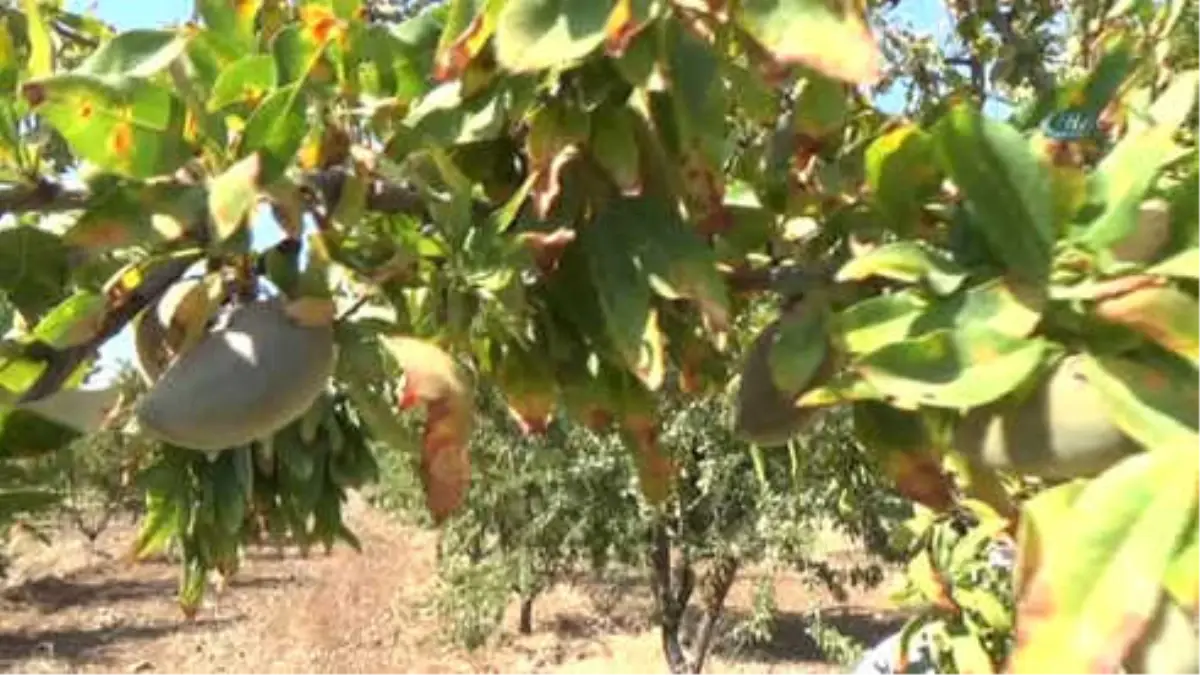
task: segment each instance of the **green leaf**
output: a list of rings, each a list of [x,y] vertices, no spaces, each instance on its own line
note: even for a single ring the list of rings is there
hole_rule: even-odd
[[[132,78],[113,83],[94,76],[66,74],[29,82],[22,87],[22,94],[34,110],[57,130],[79,156],[103,169],[135,178],[146,178],[173,172],[192,156],[184,137],[185,106],[169,89],[146,80]]]
[[[1144,633],[1159,602],[1161,584],[1188,525],[1193,523],[1198,500],[1197,479],[1200,473],[1194,442],[1191,447],[1131,456],[1088,483],[1063,486],[1078,495],[1065,506],[1043,511],[1041,504],[1046,498],[1061,504],[1054,490],[1034,498],[1027,506],[1021,529],[1022,570],[1026,574],[1018,602],[1017,625],[1021,626],[1010,665],[1011,672],[1028,673],[1061,670],[1067,672],[1117,672],[1130,646]]]
[[[0,458],[31,458],[59,451],[81,436],[80,432],[29,410],[14,408],[5,410],[0,407]]]
[[[804,78],[796,89],[794,101],[793,130],[801,136],[808,139],[824,139],[838,133],[845,126],[848,117],[847,86],[842,82],[814,74]]]
[[[1185,529],[1185,536],[1164,576],[1164,588],[1177,603],[1195,613],[1200,602],[1200,539],[1197,535],[1195,519],[1193,514],[1193,523]]]
[[[223,70],[217,78],[206,106],[207,110],[211,112],[220,110],[236,103],[255,104],[276,87],[277,77],[274,59],[268,55],[257,54],[245,56]]]
[[[649,281],[652,289],[668,299],[687,298],[695,301],[715,329],[722,330],[728,325],[730,300],[725,281],[718,271],[716,256],[694,230],[684,223],[673,205],[656,196],[630,199],[613,199],[596,217],[591,226],[609,240],[614,248],[630,258],[634,269]],[[598,281],[607,281],[604,276],[597,276]]]
[[[895,129],[872,142],[865,152],[866,176],[874,204],[889,222],[889,228],[899,232],[911,232],[920,214],[923,198],[931,195],[941,182],[941,176],[934,158],[934,146],[932,137],[915,125],[909,124]]]
[[[302,25],[290,25],[278,32],[272,42],[272,53],[274,57],[279,84],[284,85],[295,85],[305,81],[324,52],[328,40],[319,42],[310,38]]]
[[[183,568],[179,582],[178,598],[179,606],[186,616],[191,617],[197,612],[203,599],[206,586],[207,570],[202,559],[198,557],[185,557]]]
[[[661,344],[656,321],[651,305],[651,285],[628,247],[620,226],[627,222],[609,210],[581,234],[580,243],[585,254],[591,281],[597,295],[608,336],[619,356],[632,371],[649,380],[647,386],[654,390],[661,382]],[[618,225],[607,226],[606,222]]]
[[[814,376],[826,359],[828,348],[823,314],[816,310],[796,315],[789,315],[782,319],[768,355],[768,362],[772,379],[779,390],[790,392],[803,391],[812,381]]]
[[[602,106],[593,113],[589,146],[590,151],[602,168],[607,172],[623,195],[633,196],[640,194],[642,187],[642,178],[639,152],[635,132],[635,113],[627,107]]]
[[[208,200],[209,214],[216,241],[223,242],[248,224],[249,218],[258,201],[263,164],[261,156],[255,152],[236,163],[211,181]]]
[[[85,60],[74,69],[73,73],[100,77],[109,76],[116,80],[129,77],[148,78],[163,70],[183,54],[188,44],[188,38],[183,34],[171,31],[138,29],[124,32],[103,43]]]
[[[1200,248],[1193,246],[1161,262],[1147,270],[1147,274],[1187,279],[1200,279]]]
[[[500,14],[494,36],[497,60],[502,68],[516,72],[529,72],[564,66],[585,57],[604,41],[606,24],[611,8],[611,2],[595,0],[508,0]]]
[[[1158,127],[1139,134],[1129,134],[1103,159],[1091,177],[1095,184],[1093,188],[1102,195],[1104,210],[1081,235],[1081,241],[1096,250],[1109,249],[1127,239],[1139,229],[1141,206],[1163,167],[1174,153],[1176,146],[1172,139],[1173,129]]]
[[[28,320],[33,320],[65,298],[70,272],[68,257],[68,248],[58,236],[31,226],[19,226],[0,230],[0,289],[17,310]]]
[[[836,274],[836,281],[859,281],[873,276],[887,278],[906,283],[925,282],[937,294],[944,295],[954,292],[966,278],[966,273],[944,254],[918,241],[899,241],[878,247],[846,263]]]
[[[995,278],[930,304],[912,326],[913,334],[919,334],[943,328],[967,329],[977,326],[1014,338],[1028,337],[1040,322],[1045,303],[1045,297],[1040,295],[1041,289],[1031,289],[1017,282],[1003,278]]]
[[[498,138],[505,130],[504,100],[498,89],[463,101],[461,80],[457,80],[441,85],[419,100],[404,119],[403,124],[416,137],[437,146],[448,147]]]
[[[215,36],[219,37],[221,41],[242,52],[255,52],[255,20],[263,3],[262,0],[196,0],[196,9],[205,24]]]
[[[1032,152],[1026,139],[1011,126],[990,120],[969,107],[961,106],[954,109],[936,125],[933,135],[940,164],[964,195],[971,216],[969,221],[1015,278],[1041,284],[1048,276],[1058,225],[1054,219],[1055,208],[1050,179],[1044,166]]]
[[[833,78],[857,84],[870,84],[879,79],[882,61],[878,45],[863,19],[850,11],[839,11],[836,5],[822,0],[744,0],[736,5],[735,21],[784,65],[800,64]]]
[[[25,18],[27,39],[29,43],[28,71],[30,78],[39,78],[48,76],[54,71],[54,55],[49,26],[41,13],[39,0],[21,0],[21,13]]]
[[[225,452],[219,459],[211,476],[218,523],[222,531],[230,535],[236,535],[241,531],[246,513],[246,496],[234,460],[232,452]]]
[[[843,310],[834,321],[848,351],[855,354],[869,353],[888,344],[906,339],[914,322],[919,318],[927,303],[914,291],[907,289],[902,291],[874,297],[861,301]]]
[[[1124,357],[1089,355],[1083,363],[1083,371],[1105,401],[1109,415],[1122,430],[1145,447],[1154,450],[1172,448],[1190,448],[1193,452],[1198,442],[1200,390],[1194,370],[1175,367],[1164,360],[1132,359]]]
[[[147,470],[152,473],[144,475],[144,479],[155,480],[162,485],[149,486],[146,496],[146,514],[139,527],[131,552],[134,559],[142,559],[160,552],[165,548],[172,538],[178,536],[184,524],[185,509],[181,497],[181,491],[185,488],[179,484],[181,476],[174,472],[184,469],[163,465],[158,465]]]
[[[905,402],[935,407],[965,410],[996,400],[1013,390],[1034,373],[1047,354],[1048,344],[1040,339],[1017,339],[983,328],[959,331],[941,330],[887,345],[861,358],[854,367],[875,390]]]
[[[382,25],[371,25],[366,28],[359,45],[365,60],[374,65],[379,84],[380,96],[393,96],[403,102],[410,101],[427,93],[430,89],[425,77],[429,66],[422,61],[420,55],[414,55],[411,47]]]
[[[293,84],[274,91],[263,101],[247,121],[242,140],[241,153],[247,155],[256,151],[262,151],[262,173],[259,179],[263,185],[274,181],[293,160],[301,145],[308,128],[305,112],[306,108],[306,98],[300,85]]]
[[[78,290],[40,319],[31,332],[31,337],[43,341],[56,348],[64,348],[80,344],[89,340],[97,333],[106,310],[107,303],[105,297],[96,291]]]

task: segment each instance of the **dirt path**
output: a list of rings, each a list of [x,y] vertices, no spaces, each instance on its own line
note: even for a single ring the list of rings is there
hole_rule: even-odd
[[[559,587],[539,601],[534,635],[517,636],[508,629],[516,623],[510,619],[493,643],[472,653],[453,647],[441,638],[439,623],[428,602],[436,583],[435,534],[403,525],[357,501],[347,515],[365,548],[362,556],[344,548],[303,559],[293,553],[281,557],[271,550],[252,550],[236,578],[219,593],[211,593],[195,621],[184,620],[173,603],[177,568],[167,561],[128,565],[119,558],[132,533],[131,527],[111,528],[92,549],[81,542],[56,542],[54,550],[33,548],[22,557],[17,574],[38,577],[7,589],[0,599],[0,669],[10,672],[542,672],[582,673],[665,672],[641,587],[631,586],[623,596],[602,601],[593,588]],[[742,655],[718,654],[708,672],[834,672],[840,668],[824,661],[805,629],[802,613],[817,606],[827,607],[834,624],[864,637],[877,637],[896,625],[896,616],[880,612],[883,597],[877,592],[842,605],[786,576],[777,585],[778,621],[775,640],[764,648]],[[746,580],[734,589],[730,612],[742,612],[750,605],[750,582]]]

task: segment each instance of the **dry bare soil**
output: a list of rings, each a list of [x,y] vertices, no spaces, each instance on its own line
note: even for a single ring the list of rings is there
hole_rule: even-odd
[[[486,646],[471,652],[450,645],[429,602],[436,587],[435,533],[408,526],[356,499],[347,516],[364,545],[362,555],[343,547],[304,559],[290,550],[282,555],[271,549],[251,549],[239,574],[220,592],[212,592],[194,620],[183,619],[174,602],[177,566],[164,560],[131,565],[121,558],[134,530],[129,524],[111,527],[94,545],[66,535],[49,546],[25,542],[0,600],[0,670],[11,672],[222,672],[303,673],[453,672],[666,673],[650,618],[647,587],[639,582],[601,588],[582,584],[558,587],[537,602],[533,635],[517,636],[514,606],[501,632]],[[776,580],[777,622],[773,642],[737,653],[717,652],[705,669],[709,672],[838,672],[846,669],[826,659],[806,630],[806,622],[818,608],[824,620],[861,640],[873,641],[895,629],[902,617],[888,610],[883,588],[836,601],[827,591],[809,586],[799,576],[783,575]],[[749,612],[754,572],[743,575],[730,597],[731,615]]]

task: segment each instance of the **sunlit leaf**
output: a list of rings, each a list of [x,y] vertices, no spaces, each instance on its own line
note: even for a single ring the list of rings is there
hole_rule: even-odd
[[[50,75],[54,69],[54,52],[49,27],[45,18],[42,14],[39,0],[21,0],[21,14],[25,17],[27,38],[29,42],[28,70],[31,78],[38,78]]]
[[[616,0],[608,17],[605,27],[605,43],[607,53],[612,56],[618,56],[623,55],[632,41],[645,27],[656,14],[657,5],[651,0]]]
[[[191,153],[183,139],[185,107],[170,90],[146,80],[127,79],[114,84],[92,76],[65,74],[26,83],[21,92],[34,110],[56,128],[79,155],[102,168],[132,177],[143,178],[172,172],[190,158]]]
[[[215,83],[207,104],[207,111],[217,111],[236,103],[244,103],[255,107],[276,85],[276,68],[274,59],[267,55],[256,54],[243,57],[221,72]]]
[[[1021,522],[1022,565],[1018,599],[1017,640],[1008,671],[1022,673],[1061,669],[1073,672],[1117,672],[1131,644],[1145,631],[1160,598],[1159,590],[1178,543],[1198,506],[1197,481],[1200,471],[1194,447],[1141,454],[1126,459],[1089,483],[1066,485],[1032,499]],[[1042,502],[1054,503],[1055,508],[1042,509]],[[1066,490],[1066,501],[1054,494]]]
[[[196,7],[200,16],[208,28],[224,42],[235,48],[246,52],[253,51],[255,46],[255,21],[263,4],[263,0],[196,0]]]
[[[915,125],[905,125],[889,132],[872,142],[865,154],[867,184],[871,188],[874,204],[889,221],[888,225],[900,232],[910,231],[915,224],[922,205],[922,198],[930,195],[940,182],[941,176],[934,159],[934,146],[931,136]]]
[[[737,4],[735,20],[781,63],[803,65],[831,77],[857,84],[872,84],[880,77],[883,59],[876,41],[865,22],[848,3],[819,0],[746,0]]]
[[[461,77],[468,65],[480,52],[495,32],[500,10],[507,4],[507,0],[484,0],[481,9],[471,17],[470,12],[474,10],[477,3],[466,0],[452,0],[448,19],[439,43],[435,59],[434,78],[440,81]]]
[[[1049,272],[1053,246],[1059,227],[1054,220],[1054,200],[1045,166],[1033,154],[1023,136],[1011,126],[991,120],[966,105],[954,109],[937,124],[933,134],[939,162],[964,195],[969,212],[968,221],[1015,277],[1036,284],[1041,284]]]
[[[508,0],[499,16],[495,34],[496,57],[501,67],[514,72],[529,72],[562,65],[585,57],[604,41],[606,23],[612,7],[610,2],[594,0]]]
[[[1028,337],[1040,322],[1046,299],[1040,294],[1040,289],[1034,289],[1014,280],[1002,278],[994,278],[931,304],[912,325],[912,331],[917,334],[944,328],[969,329],[973,327],[984,327],[997,333],[1015,338]]]
[[[876,296],[859,302],[843,310],[836,318],[836,324],[846,348],[852,353],[862,354],[870,352],[885,345],[908,337],[913,324],[920,316],[927,303],[916,293],[907,289],[899,292]]]
[[[1042,362],[1049,345],[1042,339],[1015,339],[979,326],[968,330],[940,330],[887,345],[861,358],[854,366],[875,389],[897,399],[934,407],[967,409],[993,401],[1013,390],[1028,378]]]
[[[1172,156],[1175,146],[1172,138],[1173,130],[1159,127],[1142,133],[1128,135],[1104,158],[1091,176],[1096,185],[1095,189],[1102,197],[1104,209],[1080,236],[1085,243],[1098,249],[1110,248],[1123,242],[1137,231],[1141,224],[1141,205],[1167,160]]]
[[[165,69],[185,51],[188,41],[187,35],[173,31],[137,29],[119,34],[104,43],[86,59],[75,68],[73,72],[80,75],[107,76],[117,79],[128,77],[147,78]]]
[[[945,255],[916,241],[900,241],[881,246],[851,260],[839,270],[836,277],[837,281],[855,281],[875,277],[887,278],[906,283],[924,282],[936,293],[944,295],[954,292],[966,278],[966,273]]]
[[[300,147],[307,129],[305,110],[307,99],[299,85],[292,85],[277,89],[265,98],[248,120],[242,136],[241,149],[243,155],[262,150],[263,164],[261,182],[265,184],[273,181],[294,158]]]
[[[1161,262],[1147,270],[1148,274],[1187,279],[1200,279],[1200,248],[1193,246]]]

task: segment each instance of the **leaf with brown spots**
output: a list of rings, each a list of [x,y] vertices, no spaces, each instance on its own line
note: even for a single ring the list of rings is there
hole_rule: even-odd
[[[1200,365],[1200,310],[1194,297],[1171,286],[1165,286],[1143,288],[1098,302],[1095,308],[1097,314],[1108,321],[1129,327],[1171,351],[1185,358],[1194,365]]]
[[[1130,457],[1089,482],[1071,482],[1039,495],[1029,502],[1021,520],[1016,643],[1007,672],[1022,673],[1057,672],[1117,672],[1132,645],[1144,634],[1155,612],[1162,587],[1179,542],[1189,527],[1194,527],[1194,515],[1200,500],[1200,458],[1194,446],[1182,449],[1165,448]]]
[[[431,342],[404,336],[382,336],[381,343],[404,371],[404,387],[398,406],[403,409],[423,404],[427,407],[421,464],[421,477],[425,488],[427,505],[436,524],[441,524],[461,505],[470,482],[470,461],[468,445],[474,422],[472,390],[461,369],[451,355]]]
[[[26,83],[20,91],[35,112],[59,132],[78,156],[95,164],[102,169],[137,179],[172,173],[191,157],[191,152],[184,140],[185,107],[172,91],[147,79],[127,78],[116,84],[100,76],[73,74],[56,75]]]

